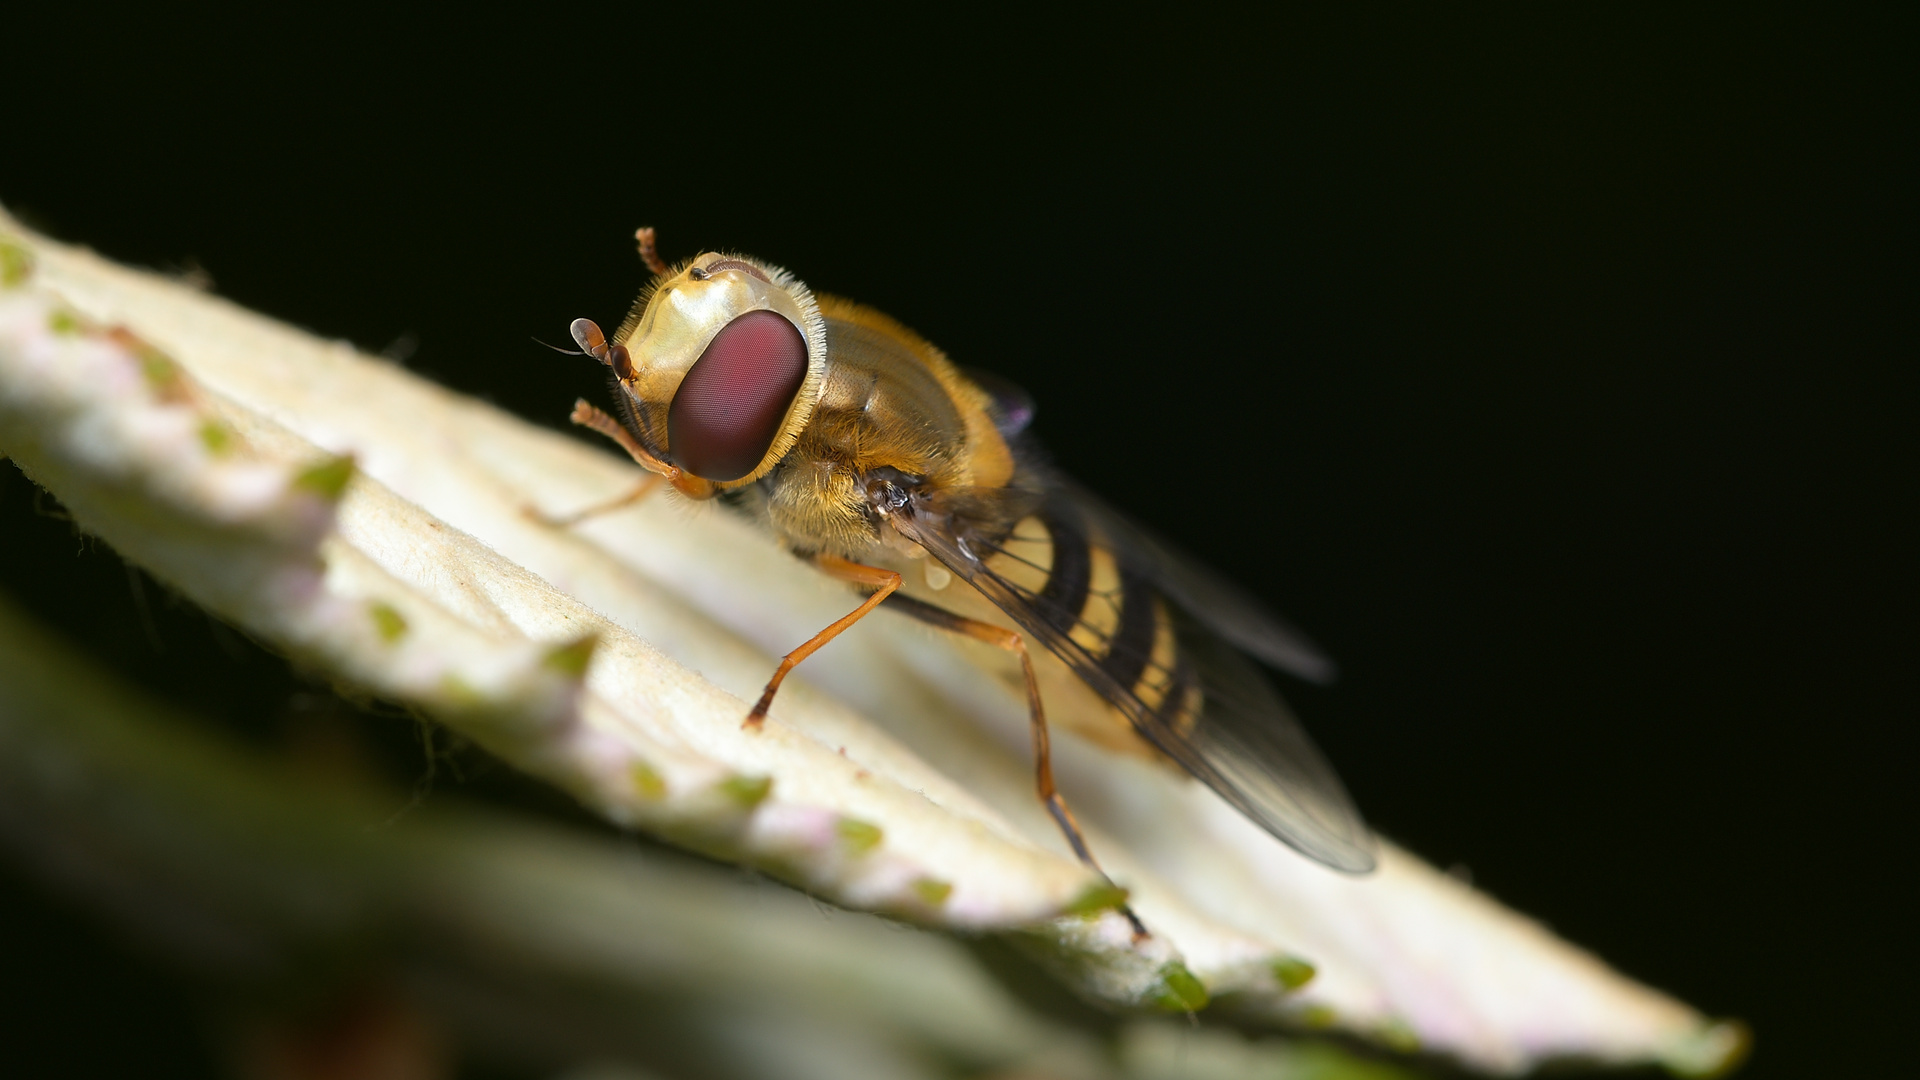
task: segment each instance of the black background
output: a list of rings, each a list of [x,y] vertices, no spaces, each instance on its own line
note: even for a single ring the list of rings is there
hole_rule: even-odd
[[[1377,827],[1642,979],[1758,1031],[1750,1077],[1883,1074],[1911,1004],[1907,731],[1914,720],[1914,412],[1911,52],[1896,29],[1747,5],[1724,12],[1426,14],[1362,7],[1288,21],[1095,15],[1043,25],[1000,17],[834,25],[737,6],[530,27],[370,20],[186,25],[170,17],[29,27],[10,45],[0,201],[38,226],[135,264],[209,272],[220,294],[327,335],[405,352],[413,369],[558,428],[576,395],[604,393],[597,366],[542,349],[581,314],[616,324],[643,279],[630,232],[655,224],[669,259],[713,248],[749,251],[902,318],[963,361],[1014,377],[1040,401],[1039,432],[1068,470],[1292,616],[1343,663],[1339,684],[1291,694]],[[130,975],[66,913],[21,901],[36,917],[7,931],[75,941],[62,977],[112,987],[130,1007],[165,996],[165,973]],[[36,1016],[84,1001],[49,993]]]

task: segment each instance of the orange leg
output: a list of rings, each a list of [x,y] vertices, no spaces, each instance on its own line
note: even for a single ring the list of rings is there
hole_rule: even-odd
[[[851,612],[827,627],[783,658],[759,699],[743,723],[743,727],[756,729],[761,726],[773,699],[784,679],[792,669],[827,643],[867,615],[898,588],[902,579],[897,572],[864,565],[830,555],[819,555],[814,558],[815,565],[833,577],[856,584],[873,587],[876,591]]]
[[[578,399],[570,418],[575,424],[589,428],[615,441],[636,463],[662,477],[681,493],[695,499],[711,498],[718,491],[711,482],[687,473],[677,467],[661,461],[646,450],[628,429],[611,416],[583,399]]]
[[[1037,794],[1052,816],[1078,858],[1104,878],[1105,874],[1093,856],[1076,820],[1056,786],[1051,766],[1049,730],[1034,668],[1022,636],[1013,630],[961,616],[911,597],[894,596],[893,608],[928,623],[984,642],[1017,655],[1021,661],[1028,697],[1031,735],[1035,761]],[[1132,926],[1137,941],[1149,937],[1148,932],[1131,908],[1124,905],[1120,909]]]
[[[633,488],[622,494],[563,515],[540,515],[540,520],[549,525],[563,528],[575,525],[589,518],[613,511],[638,502],[643,499],[657,487],[663,478],[659,475],[650,473],[641,479]]]

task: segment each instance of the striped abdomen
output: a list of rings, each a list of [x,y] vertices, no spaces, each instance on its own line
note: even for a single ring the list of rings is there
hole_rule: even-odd
[[[1147,576],[1128,565],[1126,558],[1085,527],[1069,506],[1052,506],[1019,522],[985,560],[986,568],[1027,599],[1035,613],[1059,637],[1047,644],[1124,716],[1137,710],[1152,714],[1173,731],[1184,734],[1197,723],[1203,703],[1192,667],[1182,658],[1179,635],[1168,605]]]

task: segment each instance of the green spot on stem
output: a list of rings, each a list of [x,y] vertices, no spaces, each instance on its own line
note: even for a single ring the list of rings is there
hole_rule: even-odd
[[[1099,882],[1089,887],[1063,908],[1063,916],[1090,916],[1122,906],[1128,898],[1128,891],[1110,882]]]
[[[578,678],[584,675],[598,642],[598,635],[590,633],[580,638],[551,650],[543,660],[544,666],[571,678]]]
[[[1329,1006],[1316,1004],[1307,1008],[1298,1014],[1299,1023],[1306,1028],[1314,1030],[1324,1030],[1334,1027],[1338,1021],[1338,1014]]]
[[[79,334],[84,328],[84,323],[76,313],[65,309],[56,309],[48,318],[48,329],[56,335],[71,336]]]
[[[867,852],[878,846],[883,838],[883,831],[880,827],[858,819],[847,817],[840,817],[835,824],[836,832],[843,845],[853,853],[860,854]]]
[[[1272,969],[1275,978],[1286,991],[1298,990],[1312,980],[1317,973],[1317,969],[1310,963],[1296,957],[1285,957],[1273,962]]]
[[[1181,963],[1174,961],[1163,965],[1159,970],[1161,985],[1152,1001],[1153,1007],[1170,1012],[1195,1012],[1205,1007],[1209,1000],[1208,992],[1202,983]]]
[[[736,775],[721,782],[720,789],[730,798],[744,807],[751,808],[763,801],[769,793],[772,785],[772,778],[768,776],[754,776]]]
[[[1736,1020],[1724,1020],[1710,1023],[1694,1034],[1678,1042],[1662,1056],[1662,1062],[1671,1074],[1696,1080],[1711,1080],[1728,1075],[1745,1060],[1752,1048],[1752,1033],[1746,1025]]]
[[[34,259],[29,251],[8,239],[0,238],[0,287],[12,288],[23,284],[32,273],[34,268]]]
[[[951,895],[953,888],[950,883],[929,877],[922,877],[914,880],[910,886],[915,895],[928,906],[937,907],[943,904]]]
[[[298,474],[294,481],[294,488],[308,491],[330,501],[338,499],[355,471],[353,457],[342,455],[309,467]]]
[[[209,452],[217,456],[225,453],[231,448],[233,436],[231,430],[219,420],[209,418],[202,423],[199,429],[199,436],[203,444]]]
[[[449,673],[441,678],[440,691],[453,707],[461,709],[474,709],[486,704],[486,698],[481,692],[456,674]]]
[[[141,347],[138,356],[143,376],[155,393],[166,400],[181,397],[183,377],[179,369],[169,357],[149,347]]]
[[[629,768],[629,776],[637,793],[642,797],[648,799],[659,799],[666,794],[667,786],[663,778],[649,765],[643,761],[635,761]]]
[[[1377,1029],[1377,1036],[1383,1045],[1396,1052],[1410,1054],[1418,1052],[1421,1047],[1420,1039],[1407,1023],[1398,1019],[1389,1019]]]
[[[370,605],[369,614],[382,640],[388,643],[396,642],[407,633],[408,625],[406,619],[398,610],[385,602],[375,601]]]

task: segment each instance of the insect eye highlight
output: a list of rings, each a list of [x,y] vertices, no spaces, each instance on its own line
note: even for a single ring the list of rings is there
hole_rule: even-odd
[[[771,446],[808,370],[806,340],[792,323],[775,312],[762,310],[739,315],[720,331],[685,376],[670,405],[668,415],[668,445],[675,464],[699,477],[722,482],[736,480],[752,472]]]

